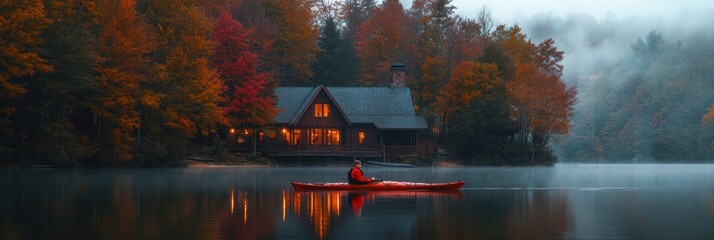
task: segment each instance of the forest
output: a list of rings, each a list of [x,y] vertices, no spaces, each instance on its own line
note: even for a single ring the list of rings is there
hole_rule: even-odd
[[[62,165],[122,165],[153,166],[174,165],[190,154],[218,154],[225,151],[220,136],[230,126],[257,128],[268,126],[277,112],[273,90],[278,86],[388,86],[390,65],[398,60],[407,66],[407,85],[411,88],[416,112],[426,117],[432,137],[464,164],[523,165],[548,165],[559,161],[551,147],[551,140],[570,133],[578,91],[563,80],[563,53],[549,37],[535,43],[518,25],[499,25],[485,6],[475,18],[458,16],[450,0],[415,0],[408,9],[397,0],[357,0],[335,1],[303,0],[80,0],[55,1],[0,1],[0,100],[0,163],[28,164],[41,162]],[[672,55],[689,53],[676,45],[648,38],[641,47],[639,58],[640,80],[633,78],[632,85],[645,84],[649,66],[672,60]],[[639,90],[634,102],[604,102],[609,107],[629,106],[617,112],[633,115],[633,120],[664,125],[651,119],[648,106],[658,104],[649,99],[655,93]],[[685,91],[681,85],[673,85],[668,91]],[[667,81],[652,81],[655,86],[669,86]],[[667,114],[660,114],[657,121],[668,121]],[[669,109],[672,114],[683,114],[680,109]],[[672,69],[656,69],[672,74]]]
[[[644,18],[612,18],[600,20],[577,14],[561,17],[545,14],[535,16],[523,25],[527,32],[540,33],[532,35],[534,39],[552,38],[559,42],[564,51],[571,54],[565,65],[569,67],[563,78],[571,85],[577,86],[579,92],[574,116],[571,120],[572,128],[568,135],[553,144],[561,161],[576,162],[614,162],[637,163],[668,162],[711,162],[714,152],[714,76],[714,33],[709,26],[714,19],[710,14],[683,13],[672,13],[671,19],[662,18],[655,21]]]

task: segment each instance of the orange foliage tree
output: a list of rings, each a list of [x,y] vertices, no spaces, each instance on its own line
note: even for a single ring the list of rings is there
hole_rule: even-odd
[[[14,135],[12,116],[16,113],[17,106],[10,104],[11,100],[20,98],[27,92],[22,83],[23,78],[31,77],[38,72],[49,72],[53,68],[38,54],[39,48],[43,41],[39,34],[50,24],[50,20],[45,16],[44,7],[41,0],[26,1],[0,1],[0,60],[0,96],[0,127],[3,131],[0,138],[0,158],[10,149],[9,144],[14,141],[9,138]]]
[[[97,141],[108,150],[103,159],[110,160],[114,158],[124,161],[132,160],[132,146],[134,139],[134,132],[139,126],[138,101],[140,94],[139,83],[146,81],[149,61],[148,56],[152,49],[153,45],[148,36],[148,28],[141,18],[137,15],[135,1],[131,0],[110,1],[103,0],[98,2],[98,7],[101,12],[99,41],[100,63],[97,70],[99,74],[97,81],[99,90],[101,94],[97,96],[97,109],[93,109],[97,118],[100,137]]]
[[[485,96],[490,91],[499,85],[501,81],[498,69],[496,65],[469,61],[465,61],[456,67],[449,81],[440,92],[440,94],[437,98],[437,107],[442,114],[443,120],[448,128],[442,130],[446,132],[463,130],[464,126],[461,116],[465,115],[474,101]]]
[[[449,73],[446,61],[440,57],[429,57],[426,58],[422,67],[423,74],[421,83],[422,83],[421,91],[416,91],[412,93],[415,95],[415,102],[418,107],[418,112],[422,113],[426,118],[430,126],[433,126],[434,122],[433,122],[437,115],[435,111],[436,100],[440,90],[445,86],[449,78]]]
[[[525,34],[521,33],[518,26],[507,29],[503,26],[499,26],[496,31],[496,39],[501,46],[514,63],[515,73],[513,79],[507,83],[507,95],[512,108],[512,119],[515,119],[515,126],[519,133],[519,140],[525,143],[530,141],[531,147],[530,159],[532,164],[536,149],[544,149],[552,134],[567,134],[570,127],[569,121],[573,114],[573,106],[576,101],[577,90],[573,87],[568,87],[561,79],[563,67],[560,63],[564,53],[553,46],[553,41],[549,39],[536,46],[530,42]]]
[[[152,77],[142,85],[141,107],[141,133],[147,135],[141,141],[143,155],[152,161],[175,163],[185,154],[191,141],[199,136],[208,136],[216,133],[217,127],[226,123],[225,110],[220,104],[223,100],[222,95],[225,89],[215,70],[209,68],[208,58],[212,56],[213,43],[210,39],[211,23],[201,10],[192,4],[177,0],[158,0],[144,3],[147,21],[156,32],[157,47],[151,59],[154,64],[151,71]]]
[[[278,76],[282,85],[295,86],[309,85],[309,81],[314,75],[311,65],[316,61],[316,54],[319,50],[316,45],[319,34],[319,30],[314,20],[315,16],[312,10],[315,5],[315,0],[263,0],[266,6],[267,16],[269,16],[277,28],[276,34],[273,38],[273,42],[271,50],[276,56],[274,65],[278,70]]]
[[[387,0],[375,9],[371,18],[361,24],[358,30],[355,44],[355,48],[360,61],[361,85],[368,86],[374,86],[385,85],[389,83],[387,76],[391,65],[395,61],[404,57],[405,50],[405,45],[403,37],[404,33],[403,29],[404,13],[403,7],[398,0]]]
[[[37,72],[49,72],[53,68],[38,53],[38,47],[44,42],[40,37],[41,32],[50,24],[50,20],[45,16],[43,1],[35,0],[33,1],[4,1],[0,2],[0,40],[0,55],[3,59],[0,63],[0,98],[17,98],[24,94],[25,90],[21,84],[16,82],[19,78],[32,76]]]

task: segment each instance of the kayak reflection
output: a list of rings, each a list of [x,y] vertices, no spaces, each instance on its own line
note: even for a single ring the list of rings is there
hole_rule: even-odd
[[[365,200],[367,193],[347,193],[348,197],[347,197],[351,207],[352,211],[355,215],[359,217],[361,214],[361,210]]]
[[[391,191],[387,192],[347,192],[347,200],[349,201],[351,209],[355,216],[359,217],[361,215],[363,206],[365,201],[377,204],[381,203],[385,204],[398,203],[412,203],[420,198],[424,199],[438,197],[447,197],[456,199],[460,199],[464,196],[460,191],[448,192],[433,192],[395,191]]]

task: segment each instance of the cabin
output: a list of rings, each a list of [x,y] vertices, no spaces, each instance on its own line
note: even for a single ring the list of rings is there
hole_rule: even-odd
[[[404,64],[397,63],[392,65],[392,75],[390,87],[327,87],[323,85],[312,87],[278,87],[275,91],[279,113],[274,120],[275,130],[266,133],[260,132],[256,138],[259,151],[268,156],[335,156],[354,157],[395,158],[418,152],[429,154],[434,152],[433,145],[427,144],[426,138],[427,126],[424,117],[415,114],[410,89],[404,85]],[[250,139],[233,134],[233,149],[237,149],[248,144]]]

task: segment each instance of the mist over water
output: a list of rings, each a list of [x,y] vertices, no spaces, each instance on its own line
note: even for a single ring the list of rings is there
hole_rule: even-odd
[[[558,164],[554,167],[475,167],[453,168],[385,168],[364,166],[365,175],[392,180],[424,182],[466,181],[459,193],[417,192],[295,192],[289,184],[293,181],[316,182],[346,181],[347,167],[285,168],[250,169],[230,167],[220,168],[116,169],[83,170],[79,169],[0,171],[0,238],[5,239],[333,239],[355,238],[372,239],[576,239],[596,238],[653,239],[713,239],[714,232],[714,165],[676,164]]]

